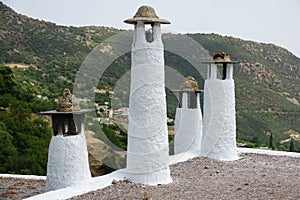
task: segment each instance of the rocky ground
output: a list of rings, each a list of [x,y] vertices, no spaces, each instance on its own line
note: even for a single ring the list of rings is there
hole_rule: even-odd
[[[0,177],[0,199],[3,200],[7,200],[9,199],[14,200],[21,199],[36,195],[44,192],[45,190],[45,180],[32,180],[28,179],[10,178],[6,178]]]
[[[250,154],[243,154],[240,160],[232,162],[222,162],[204,158],[196,158],[184,163],[179,163],[171,166],[171,175],[174,183],[166,185],[162,185],[154,187],[131,183],[124,181],[118,182],[106,188],[73,198],[71,199],[300,199],[300,158],[295,158],[274,156]]]
[[[174,182],[167,185],[151,186],[147,186],[140,184],[136,184],[126,181],[117,181],[112,185],[103,189],[72,198],[73,199],[154,199],[248,199],[300,199],[300,158],[294,158],[282,156],[277,156],[250,154],[240,154],[243,158],[237,161],[229,162],[224,162],[203,158],[196,158],[183,163],[178,163],[171,166],[171,175]],[[30,186],[25,179],[22,184],[16,181],[0,179],[0,198],[6,198],[17,199],[25,197],[25,191],[33,190],[31,196],[43,191],[44,182],[33,181]],[[15,192],[20,194],[24,194],[24,196],[2,196],[8,193],[8,188],[14,188],[15,186],[24,192]],[[29,186],[37,188],[30,189]],[[35,185],[37,182],[39,186]]]

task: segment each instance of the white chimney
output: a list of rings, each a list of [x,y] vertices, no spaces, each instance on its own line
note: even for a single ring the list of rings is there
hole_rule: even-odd
[[[200,154],[203,156],[219,160],[231,161],[238,159],[236,143],[236,123],[235,100],[235,87],[233,77],[233,64],[236,62],[232,62],[228,54],[222,52],[214,56],[213,62],[208,62],[208,77],[205,81],[204,90],[204,122],[201,150]],[[217,67],[221,65],[222,71],[222,78],[217,78]]]
[[[134,17],[125,21],[125,23],[134,24],[134,36],[131,56],[132,60],[131,67],[131,83],[130,90],[129,113],[128,135],[127,158],[127,165],[125,170],[126,176],[131,181],[150,185],[165,184],[172,182],[170,175],[169,162],[169,155],[167,121],[164,66],[164,51],[161,36],[161,30],[160,25],[169,23],[168,21],[159,19],[155,13],[154,9],[148,6],[141,6]],[[151,24],[151,30],[148,32],[145,31],[145,25]]]
[[[181,85],[179,93],[179,105],[176,110],[175,123],[174,150],[174,154],[182,153],[188,151],[195,155],[199,155],[201,145],[203,124],[202,121],[202,115],[200,105],[200,93],[197,82],[193,77],[189,76],[189,77],[185,78]]]

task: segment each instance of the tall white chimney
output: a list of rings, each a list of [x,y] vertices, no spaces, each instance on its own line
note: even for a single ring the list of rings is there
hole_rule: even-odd
[[[150,185],[165,184],[172,182],[170,175],[169,162],[168,132],[167,127],[166,103],[164,65],[164,51],[161,36],[160,24],[169,24],[170,22],[159,18],[155,13],[154,9],[148,6],[141,6],[133,18],[125,20],[124,23],[134,24],[134,34],[131,57],[132,58],[131,69],[131,83],[130,90],[129,113],[128,138],[127,155],[127,165],[125,170],[127,178],[131,181]],[[151,25],[149,31],[145,32],[145,25]]]

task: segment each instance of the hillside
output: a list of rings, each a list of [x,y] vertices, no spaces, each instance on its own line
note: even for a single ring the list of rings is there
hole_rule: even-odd
[[[278,149],[300,151],[300,70],[300,59],[295,56],[285,49],[272,44],[266,44],[213,34],[187,34],[208,50],[211,55],[221,51],[229,53],[234,60],[240,61],[240,65],[235,67],[237,123],[237,130],[238,140],[245,143],[249,146],[268,146]],[[87,27],[74,27],[58,26],[53,23],[36,20],[19,14],[0,2],[0,64],[9,66],[17,85],[13,88],[23,88],[16,94],[28,96],[27,99],[15,97],[20,101],[33,105],[38,95],[44,99],[49,99],[41,106],[32,108],[27,111],[39,118],[35,113],[52,108],[54,99],[60,94],[65,87],[72,88],[76,73],[86,56],[100,43],[106,39],[123,31],[112,28],[91,26]],[[105,73],[103,78],[98,82],[98,89],[105,90],[103,94],[97,93],[95,100],[99,102],[110,101],[109,94],[120,77],[130,69],[130,55],[124,55],[114,61]],[[166,52],[166,60],[172,60],[167,65],[179,71],[185,76],[194,74],[185,62],[179,58]],[[168,90],[168,115],[173,118],[177,103],[174,97]],[[7,114],[8,110],[7,99],[1,98],[1,114]],[[2,91],[1,96],[11,93],[10,88],[12,83],[4,81],[2,87],[8,89]],[[7,129],[13,130],[7,122],[1,121]],[[200,76],[196,78],[202,88],[203,81]],[[6,76],[1,71],[0,78],[5,80]],[[20,126],[22,122],[15,120],[16,126]],[[14,134],[8,131],[9,136]]]
[[[46,172],[48,148],[51,136],[51,130],[47,121],[43,120],[34,113],[41,108],[51,108],[53,103],[47,100],[43,100],[36,98],[21,84],[18,81],[15,77],[11,69],[0,65],[0,142],[0,173],[8,173],[31,174],[44,175]]]

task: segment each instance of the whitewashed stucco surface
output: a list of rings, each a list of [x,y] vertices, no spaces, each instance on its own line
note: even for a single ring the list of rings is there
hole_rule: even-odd
[[[197,100],[197,108],[192,109],[188,108],[187,103],[187,94],[183,92],[182,108],[177,108],[176,111],[175,120],[175,124],[174,149],[174,153],[176,154],[185,152],[191,150],[199,153],[200,151],[201,144],[202,138],[202,128],[203,130],[202,116],[199,99],[199,95],[198,93]]]
[[[127,158],[127,165],[124,171],[125,177],[131,181],[150,185],[165,184],[172,182],[170,175],[169,164],[168,133],[167,128],[166,101],[164,73],[164,60],[163,45],[161,39],[160,25],[155,23],[153,30],[153,36],[154,40],[150,43],[146,41],[145,34],[145,28],[143,22],[139,22],[135,27],[134,39],[132,47],[131,82],[130,90],[129,113],[128,135]]]
[[[236,126],[235,105],[235,101],[234,80],[232,79],[223,80],[213,79],[209,79],[205,81],[204,92],[204,113],[203,132],[203,136],[200,155],[211,158],[221,160],[236,160],[238,159],[236,143]]]
[[[60,135],[52,137],[49,148],[47,169],[46,190],[47,191],[55,190],[66,187],[73,186],[83,181],[91,180],[91,174],[89,168],[88,155],[85,136],[84,134],[80,134],[73,136],[68,136],[64,137]]]

